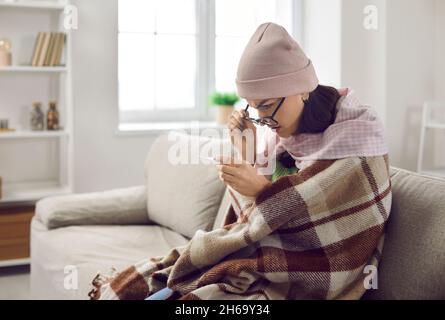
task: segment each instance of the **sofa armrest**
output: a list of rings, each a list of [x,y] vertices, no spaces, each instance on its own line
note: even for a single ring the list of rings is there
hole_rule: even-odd
[[[49,197],[43,199],[37,202],[36,207],[36,217],[49,229],[64,227],[72,225],[119,225],[142,224],[148,224],[149,220],[147,212],[147,194],[145,186],[138,186],[129,188],[117,189],[101,192],[68,195]]]

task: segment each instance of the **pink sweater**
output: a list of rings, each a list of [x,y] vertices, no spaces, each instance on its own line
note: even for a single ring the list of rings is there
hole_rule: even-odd
[[[362,105],[351,88],[338,89],[341,97],[337,104],[337,114],[335,122],[322,133],[314,134],[301,134],[287,138],[282,138],[268,128],[265,133],[265,149],[257,155],[256,166],[260,168],[260,172],[265,175],[271,175],[275,166],[276,156],[286,151],[295,159],[296,167],[301,170],[309,166],[316,160],[338,159],[361,156],[369,157],[383,155],[388,153],[388,149],[386,141],[384,128],[374,109],[368,106]]]

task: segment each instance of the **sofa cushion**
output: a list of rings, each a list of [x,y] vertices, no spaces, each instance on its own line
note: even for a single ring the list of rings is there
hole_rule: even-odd
[[[105,274],[110,273],[110,268],[114,267],[118,272],[141,260],[164,255],[168,253],[170,249],[187,244],[189,239],[169,229],[154,225],[138,226],[134,225],[122,226],[74,226],[50,230],[45,227],[40,220],[34,218],[31,227],[31,298],[36,299],[89,299],[88,292],[92,289],[91,282],[99,270]],[[66,276],[74,275],[73,270],[77,270],[77,288],[73,287],[65,288],[64,280],[70,285],[74,285],[74,278]]]
[[[147,209],[149,220],[176,231],[190,238],[200,229],[206,231],[212,230],[219,206],[225,190],[225,186],[219,179],[218,172],[215,165],[201,160],[198,155],[210,156],[212,154],[230,154],[230,141],[206,138],[199,136],[191,136],[173,132],[158,138],[152,146],[147,157],[145,167],[145,174],[147,190]],[[186,156],[180,160],[179,155]]]
[[[445,180],[441,179],[423,176],[400,169],[392,169],[392,189],[393,193],[392,206],[387,228],[381,262],[378,273],[378,289],[369,291],[365,294],[364,299],[445,299]]]
[[[101,192],[55,196],[45,198],[37,202],[36,207],[36,217],[41,221],[49,228],[56,228],[73,225],[138,224],[148,224],[149,222],[147,215],[146,200],[146,186],[138,186],[136,187],[124,188],[109,190]]]

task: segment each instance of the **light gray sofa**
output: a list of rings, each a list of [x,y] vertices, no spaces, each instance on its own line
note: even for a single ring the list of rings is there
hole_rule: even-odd
[[[87,299],[91,280],[98,271],[108,272],[111,267],[120,270],[142,259],[165,254],[173,247],[186,244],[198,229],[208,230],[222,226],[222,218],[229,205],[229,198],[224,185],[219,180],[213,164],[173,165],[166,158],[178,144],[165,135],[158,138],[151,148],[145,164],[146,185],[137,187],[85,194],[79,194],[46,198],[38,202],[31,228],[31,296],[35,299]],[[445,299],[445,180],[424,176],[391,167],[391,176],[393,188],[393,203],[378,275],[378,290],[368,290],[363,299]],[[213,144],[226,146],[230,142],[179,135],[182,144],[197,140],[200,147]]]

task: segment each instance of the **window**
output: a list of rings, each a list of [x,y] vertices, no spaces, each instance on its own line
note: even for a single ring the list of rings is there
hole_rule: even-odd
[[[283,24],[291,34],[294,29],[295,0],[118,0],[118,71],[120,123],[139,123],[198,120],[209,120],[208,97],[215,90],[228,92],[236,90],[235,82],[237,66],[243,50],[248,40],[260,23],[271,21]]]

